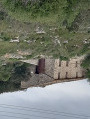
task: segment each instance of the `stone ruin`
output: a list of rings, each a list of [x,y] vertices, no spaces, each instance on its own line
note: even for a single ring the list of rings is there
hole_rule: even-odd
[[[46,84],[54,81],[54,82],[58,80],[59,81],[74,80],[83,78],[85,74],[85,70],[81,67],[81,62],[82,64],[83,57],[77,57],[79,58],[75,58],[68,60],[70,61],[62,61],[58,59],[45,59],[43,58],[38,60],[37,64],[34,65],[36,65],[33,71],[33,69],[30,71],[33,72],[32,76],[27,82],[23,81],[21,83],[21,87],[24,88],[33,86],[37,86]]]

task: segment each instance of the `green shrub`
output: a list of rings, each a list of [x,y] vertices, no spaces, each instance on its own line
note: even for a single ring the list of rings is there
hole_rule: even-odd
[[[25,80],[27,77],[27,69],[29,65],[28,64],[16,61],[10,61],[6,63],[3,63],[1,60],[0,63],[0,81],[7,81],[11,80],[9,81],[16,83],[14,82],[20,83],[21,80]]]
[[[2,32],[0,36],[1,39],[3,39],[3,41],[10,41],[10,35],[9,37],[6,33]]]
[[[3,11],[0,11],[0,20],[4,20],[4,19],[6,15],[7,14]]]
[[[0,93],[6,92],[10,92],[20,90],[20,83],[13,83],[9,81],[6,82],[0,81]]]
[[[12,64],[8,63],[4,65],[3,66],[3,62],[0,61],[0,80],[3,81],[8,81],[10,79],[13,67]]]
[[[59,6],[58,2],[59,4],[59,0],[50,0],[52,1],[44,0],[40,0],[39,2],[37,1],[38,2],[29,1],[31,0],[23,2],[22,0],[6,0],[6,4],[8,5],[10,10],[15,11],[15,9],[20,8],[25,10],[31,12],[32,17],[33,15],[37,15],[37,13],[41,15],[42,16],[43,15],[47,15],[51,12],[55,12],[54,13],[58,10]]]

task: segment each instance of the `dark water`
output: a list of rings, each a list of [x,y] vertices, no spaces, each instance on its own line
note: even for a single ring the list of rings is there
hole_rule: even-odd
[[[5,93],[0,94],[0,119],[39,119],[77,119],[90,119],[90,86],[86,79],[85,80],[70,82],[68,82],[56,84],[51,85],[44,88],[29,88],[27,89],[28,90]],[[13,106],[10,106],[11,105]]]

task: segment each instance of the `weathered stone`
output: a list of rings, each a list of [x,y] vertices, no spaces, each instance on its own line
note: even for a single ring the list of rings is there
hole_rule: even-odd
[[[68,44],[68,40],[67,40],[62,43],[67,44]]]
[[[32,72],[32,77],[28,80],[30,81],[24,82],[25,81],[21,82],[21,87],[24,88],[30,87],[33,86],[38,86],[48,84],[50,82],[52,82],[56,80],[62,80],[60,81],[68,79],[69,80],[73,80],[84,77],[85,70],[81,67],[81,63],[84,58],[85,57],[75,57],[77,58],[73,58],[68,61],[61,61],[58,59],[45,59],[44,72],[45,73],[35,74],[34,73],[32,70],[33,74]],[[34,70],[35,72],[35,69]]]

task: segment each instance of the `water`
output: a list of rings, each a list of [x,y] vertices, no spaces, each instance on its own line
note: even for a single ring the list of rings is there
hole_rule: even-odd
[[[0,119],[39,119],[77,119],[90,119],[90,86],[86,79],[84,80],[69,82],[62,83],[56,84],[55,84],[42,88],[38,87],[32,88],[28,88],[27,90],[21,91],[17,91],[13,92],[5,93],[0,94]]]

